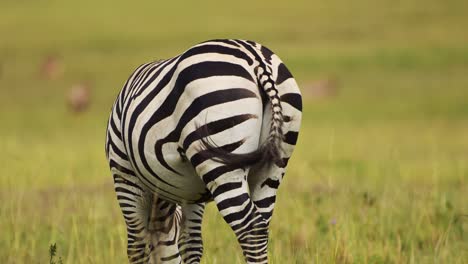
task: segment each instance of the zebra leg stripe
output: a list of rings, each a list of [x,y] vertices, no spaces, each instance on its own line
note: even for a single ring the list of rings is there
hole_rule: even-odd
[[[205,166],[197,167],[197,170],[201,175],[211,193],[220,213],[235,233],[242,250],[247,263],[268,263],[267,251],[268,241],[268,226],[266,221],[259,212],[256,206],[250,198],[246,177],[246,173],[243,169],[231,168],[211,160],[205,162],[210,164],[206,167],[214,168],[202,175],[200,168]]]
[[[202,231],[202,220],[205,207],[205,203],[198,203],[196,204],[187,204],[182,206],[183,217],[181,229],[181,234],[179,240],[179,250],[182,256],[183,262],[186,264],[196,264],[200,263],[202,256],[203,252]]]
[[[138,181],[131,181],[132,178],[123,176],[125,174],[114,174],[114,183],[118,201],[122,211],[127,227],[127,253],[129,262],[133,264],[142,263],[147,263],[148,261],[151,250],[151,246],[148,240],[147,224],[148,214],[150,210],[152,198],[151,194],[145,191],[144,187],[140,185]],[[134,176],[132,180],[137,180]]]
[[[284,169],[276,166],[275,164],[270,167],[262,167],[258,169],[252,169],[249,173],[248,180],[249,178],[249,186],[251,198],[256,206],[258,211],[262,216],[265,220],[268,226],[271,220],[275,204],[277,191],[279,187],[284,170]]]
[[[160,199],[155,198],[152,209],[148,227],[148,231],[151,237],[152,250],[149,263],[180,264],[182,261],[178,247],[178,240],[180,233],[180,223],[182,219],[182,214],[181,207],[175,203]]]

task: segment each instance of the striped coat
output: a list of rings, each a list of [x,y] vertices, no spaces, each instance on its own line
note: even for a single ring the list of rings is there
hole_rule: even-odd
[[[292,75],[276,54],[258,43],[241,40],[228,39],[203,42],[170,59],[151,62],[139,66],[126,82],[113,105],[108,124],[106,143],[106,153],[114,180],[117,197],[127,225],[128,245],[127,252],[130,263],[199,263],[203,250],[201,234],[201,225],[205,202],[214,201],[223,217],[235,232],[247,263],[267,263],[268,228],[276,199],[276,194],[297,139],[301,121],[302,102],[299,89]]]

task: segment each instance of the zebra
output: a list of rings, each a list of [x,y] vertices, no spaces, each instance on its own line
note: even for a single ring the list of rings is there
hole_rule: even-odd
[[[247,263],[267,263],[268,234],[278,189],[297,140],[302,117],[302,98],[296,81],[279,57],[266,47],[252,41],[233,39],[218,39],[199,43],[174,58],[149,62],[138,67],[129,78],[112,106],[106,133],[106,155],[113,178],[116,195],[127,226],[127,255],[130,263],[200,263],[203,252],[201,225],[206,202],[214,201],[221,215],[234,232]]]

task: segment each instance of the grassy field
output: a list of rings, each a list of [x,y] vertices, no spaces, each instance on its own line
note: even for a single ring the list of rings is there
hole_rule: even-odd
[[[325,98],[305,97],[303,126],[295,153],[280,191],[271,229],[270,257],[271,263],[468,263],[468,2],[463,0],[433,1],[309,1],[238,1],[224,4],[218,1],[190,1],[159,4],[155,1],[24,1],[2,0],[0,7],[0,263],[49,263],[48,249],[50,244],[57,243],[59,256],[67,263],[126,263],[125,226],[117,204],[104,154],[104,139],[107,116],[112,102],[131,71],[141,63],[178,54],[195,43],[214,38],[247,38],[263,43],[281,56],[296,77],[306,95],[312,82],[329,78],[337,80],[338,94]],[[211,203],[204,218],[205,263],[242,263],[241,253],[233,235]],[[70,87],[81,80],[92,84],[91,106],[82,114],[72,113],[67,107],[65,98]],[[39,66],[48,54],[58,55],[64,68],[63,74],[53,81],[39,76]]]

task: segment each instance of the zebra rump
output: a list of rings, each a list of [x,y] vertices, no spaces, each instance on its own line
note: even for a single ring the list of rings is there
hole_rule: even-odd
[[[255,70],[261,94],[265,105],[265,100],[267,96],[271,106],[272,116],[269,135],[266,141],[262,143],[258,149],[252,152],[241,154],[233,153],[226,147],[219,147],[214,141],[210,139],[211,132],[206,125],[197,127],[198,136],[201,140],[201,145],[202,149],[199,153],[204,159],[211,159],[234,168],[241,168],[256,165],[260,167],[274,163],[279,167],[285,167],[285,160],[281,159],[282,148],[281,144],[284,139],[282,125],[283,127],[284,117],[282,113],[281,100],[278,94],[275,83],[271,74],[271,70],[262,62]],[[259,59],[260,63],[263,60]]]
[[[281,145],[276,142],[278,141],[269,140],[261,145],[260,148],[252,152],[241,154],[233,153],[226,149],[226,147],[220,147],[210,139],[210,132],[206,129],[201,128],[199,134],[202,144],[202,150],[198,153],[205,159],[211,159],[234,168],[241,168],[254,165],[263,166],[274,163],[280,167],[284,166],[284,162],[281,156]]]

